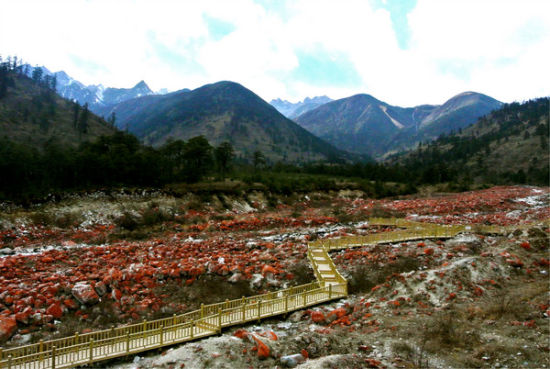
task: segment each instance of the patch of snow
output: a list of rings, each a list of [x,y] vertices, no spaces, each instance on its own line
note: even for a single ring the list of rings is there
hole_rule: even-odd
[[[387,107],[382,105],[379,106],[384,113],[391,121],[396,127],[400,129],[404,128],[404,125],[392,117],[387,113]]]
[[[549,202],[549,200],[548,195],[533,195],[535,196],[531,196],[523,198],[519,198],[514,201],[518,202],[522,202],[525,203],[530,206],[535,207],[548,206]]]
[[[12,249],[12,253],[9,255],[6,254],[0,255],[0,259],[4,258],[11,255],[24,256],[38,255],[52,250],[67,250],[79,248],[99,247],[103,247],[107,246],[106,244],[98,245],[91,245],[82,243],[78,244],[75,243],[74,245],[47,245],[38,247],[38,246],[31,247],[27,248],[21,247],[16,247]]]

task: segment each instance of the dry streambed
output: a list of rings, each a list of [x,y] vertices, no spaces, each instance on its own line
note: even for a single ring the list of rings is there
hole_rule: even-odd
[[[48,204],[33,210],[16,209],[5,213],[2,218],[0,271],[0,334],[8,346],[85,330],[188,311],[201,302],[206,303],[258,293],[314,279],[305,257],[306,243],[311,239],[388,231],[392,228],[372,227],[360,220],[369,216],[394,215],[432,222],[516,224],[548,218],[548,189],[521,187],[498,187],[482,191],[423,199],[371,200],[360,197],[311,194],[269,204],[264,197],[198,199],[195,195],[180,200],[158,194],[114,199],[100,196]],[[140,360],[130,366],[193,367],[233,367],[229,360],[253,367],[299,364],[304,367],[425,366],[548,366],[544,360],[548,301],[547,226],[535,226],[503,236],[462,235],[451,240],[372,246],[333,253],[334,261],[350,281],[350,300],[293,315],[286,322],[276,321],[234,335],[229,334],[182,346],[159,357]],[[499,304],[520,299],[522,304]]]

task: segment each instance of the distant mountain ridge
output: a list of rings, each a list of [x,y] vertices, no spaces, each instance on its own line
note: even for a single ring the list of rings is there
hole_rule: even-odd
[[[473,123],[480,117],[500,107],[502,103],[488,96],[474,92],[465,92],[453,97],[441,105],[422,105],[406,108],[390,105],[367,94],[360,94],[326,103],[297,117],[295,121],[309,131],[339,148],[376,157],[381,157],[388,153],[405,149],[420,141],[436,139],[440,134],[465,127]]]
[[[305,162],[320,160],[343,160],[353,156],[343,151],[339,150],[313,135],[281,114],[277,110],[251,91],[236,82],[223,81],[200,87],[191,91],[179,91],[164,95],[151,95],[125,101],[110,108],[101,109],[102,114],[107,116],[114,112],[117,117],[117,125],[136,135],[148,144],[158,147],[170,139],[181,139],[186,140],[199,135],[204,135],[212,145],[217,145],[224,141],[231,142],[238,156],[244,159],[250,159],[256,150],[261,151],[269,161]]]
[[[548,186],[550,154],[549,147],[550,128],[548,107],[550,102],[548,96],[519,103],[503,104],[500,109],[495,110],[479,119],[474,123],[457,131],[453,134],[448,134],[426,144],[420,145],[409,151],[398,153],[387,158],[387,162],[391,164],[399,163],[416,172],[427,181],[437,182],[451,180],[469,182],[473,181],[489,183],[528,183]]]
[[[139,82],[132,88],[119,88],[105,87],[101,84],[95,85],[85,85],[71,77],[65,71],[52,72],[45,67],[34,67],[27,65],[27,75],[31,78],[33,71],[37,68],[42,68],[44,75],[56,76],[57,80],[57,91],[62,97],[79,102],[82,106],[87,103],[91,111],[99,114],[101,108],[105,106],[111,106],[127,100],[143,96],[146,96],[155,94],[143,80]]]
[[[292,103],[286,100],[278,99],[271,100],[270,103],[273,106],[282,114],[288,118],[293,119],[304,113],[313,109],[323,104],[333,101],[332,99],[326,96],[317,96],[312,98],[307,97],[302,101],[296,103]]]

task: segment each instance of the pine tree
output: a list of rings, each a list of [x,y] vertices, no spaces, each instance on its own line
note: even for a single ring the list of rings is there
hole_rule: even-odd
[[[233,147],[230,142],[225,141],[220,144],[215,150],[214,154],[217,166],[220,172],[221,177],[224,178],[226,173],[230,166],[232,160],[234,156],[234,151]]]
[[[51,81],[50,87],[53,92],[56,92],[57,86],[57,77],[58,76],[54,75]]]
[[[75,100],[73,104],[73,125],[74,129],[77,129],[78,119],[79,117],[80,107],[79,103]]]
[[[42,79],[43,73],[43,69],[37,66],[33,71],[32,74],[32,78],[36,83],[40,83]]]
[[[112,127],[115,127],[116,119],[116,113],[114,112],[113,111],[107,121]]]
[[[257,150],[256,150],[253,155],[253,161],[254,171],[256,172],[258,168],[266,163],[265,157],[261,151]]]
[[[85,103],[82,108],[82,113],[80,114],[79,125],[79,132],[80,134],[84,134],[88,132],[88,120],[89,116],[88,103]]]

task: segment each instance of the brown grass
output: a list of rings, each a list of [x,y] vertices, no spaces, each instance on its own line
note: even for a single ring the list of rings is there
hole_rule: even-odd
[[[417,258],[409,257],[400,257],[392,263],[387,263],[382,266],[376,264],[360,265],[354,268],[351,273],[349,280],[349,293],[355,293],[366,292],[376,285],[385,282],[387,278],[392,275],[407,272],[418,269],[420,262]]]

